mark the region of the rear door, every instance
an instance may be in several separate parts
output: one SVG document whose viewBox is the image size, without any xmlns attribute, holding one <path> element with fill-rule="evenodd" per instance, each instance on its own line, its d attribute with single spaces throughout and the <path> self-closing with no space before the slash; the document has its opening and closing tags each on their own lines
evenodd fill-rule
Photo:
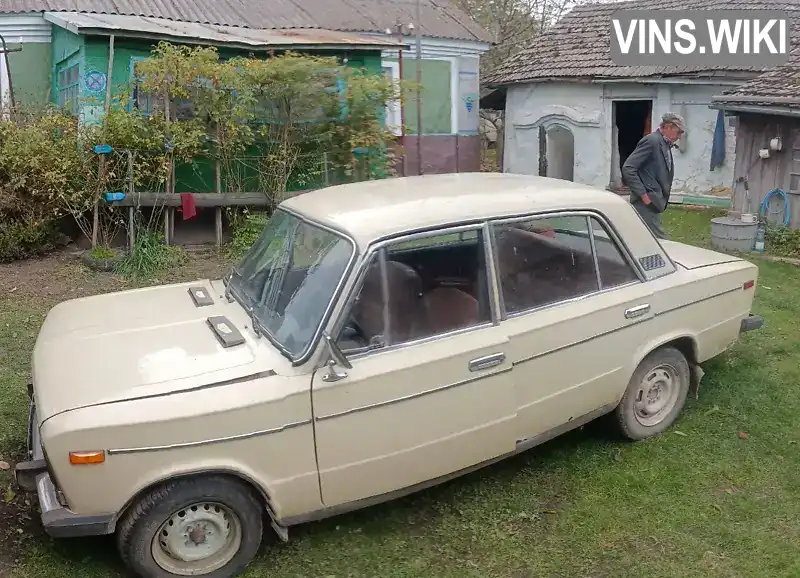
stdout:
<svg viewBox="0 0 800 578">
<path fill-rule="evenodd" d="M 647 335 L 648 323 L 653 317 L 651 290 L 633 261 L 600 216 L 590 213 L 572 214 L 518 219 L 492 224 L 496 246 L 503 320 L 502 325 L 509 337 L 518 414 L 517 438 L 521 441 L 554 434 L 578 422 L 588 420 L 613 407 L 620 398 L 633 371 L 635 352 Z"/>
</svg>

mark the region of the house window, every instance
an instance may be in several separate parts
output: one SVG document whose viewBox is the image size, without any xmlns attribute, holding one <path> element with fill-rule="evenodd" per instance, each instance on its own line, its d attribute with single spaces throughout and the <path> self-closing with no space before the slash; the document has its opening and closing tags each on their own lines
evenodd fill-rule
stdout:
<svg viewBox="0 0 800 578">
<path fill-rule="evenodd" d="M 394 135 L 398 136 L 402 134 L 401 127 L 400 100 L 393 100 L 387 103 L 385 111 L 386 124 Z M 382 71 L 384 76 L 391 79 L 396 83 L 400 81 L 399 63 L 395 62 L 382 62 Z"/>
<path fill-rule="evenodd" d="M 57 82 L 58 88 L 57 103 L 59 107 L 69 110 L 72 114 L 77 115 L 79 111 L 79 99 L 80 95 L 79 82 L 79 65 L 75 64 L 71 66 L 59 69 Z"/>
<path fill-rule="evenodd" d="M 136 63 L 145 58 L 141 57 L 131 57 L 131 74 L 132 84 L 131 107 L 144 116 L 151 116 L 158 111 L 164 111 L 164 100 L 163 96 L 146 92 L 141 85 L 141 78 L 136 72 Z M 194 110 L 190 99 L 188 100 L 181 99 L 171 102 L 171 118 L 175 120 L 191 120 L 194 116 Z"/>
</svg>

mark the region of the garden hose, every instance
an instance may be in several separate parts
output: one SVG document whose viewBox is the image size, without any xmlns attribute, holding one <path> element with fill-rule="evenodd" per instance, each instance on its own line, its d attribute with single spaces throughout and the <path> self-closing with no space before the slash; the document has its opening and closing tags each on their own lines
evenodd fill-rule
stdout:
<svg viewBox="0 0 800 578">
<path fill-rule="evenodd" d="M 788 228 L 791 216 L 789 199 L 787 194 L 782 189 L 775 188 L 768 192 L 764 197 L 761 204 L 760 209 L 761 214 L 765 216 L 768 214 L 773 214 L 775 215 L 780 214 L 780 211 L 770 212 L 769 207 L 769 201 L 775 196 L 782 197 L 784 201 L 783 216 L 783 226 Z"/>
</svg>

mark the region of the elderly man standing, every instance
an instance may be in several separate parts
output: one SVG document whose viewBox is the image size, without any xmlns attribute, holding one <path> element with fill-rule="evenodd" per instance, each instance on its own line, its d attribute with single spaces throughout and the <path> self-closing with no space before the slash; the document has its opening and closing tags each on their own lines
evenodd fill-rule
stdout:
<svg viewBox="0 0 800 578">
<path fill-rule="evenodd" d="M 679 115 L 671 112 L 663 115 L 660 127 L 654 132 L 643 137 L 622 166 L 622 180 L 631 189 L 630 202 L 656 236 L 662 239 L 668 239 L 667 235 L 663 229 L 661 216 L 668 204 L 674 173 L 672 150 L 673 145 L 685 132 L 684 119 Z"/>
</svg>

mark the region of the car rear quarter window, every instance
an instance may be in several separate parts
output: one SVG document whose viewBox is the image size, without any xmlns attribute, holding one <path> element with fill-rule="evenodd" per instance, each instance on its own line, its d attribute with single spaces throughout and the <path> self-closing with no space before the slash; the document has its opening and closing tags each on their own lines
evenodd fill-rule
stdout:
<svg viewBox="0 0 800 578">
<path fill-rule="evenodd" d="M 590 218 L 602 288 L 610 288 L 634 282 L 639 280 L 636 273 L 624 256 L 620 248 L 604 226 L 597 218 Z"/>
</svg>

